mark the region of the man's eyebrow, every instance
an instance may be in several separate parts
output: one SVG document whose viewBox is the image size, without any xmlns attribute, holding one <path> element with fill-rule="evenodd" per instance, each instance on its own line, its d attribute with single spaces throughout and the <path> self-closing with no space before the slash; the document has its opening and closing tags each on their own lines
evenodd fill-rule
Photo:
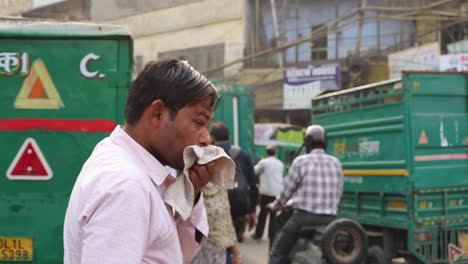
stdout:
<svg viewBox="0 0 468 264">
<path fill-rule="evenodd" d="M 202 116 L 206 119 L 210 121 L 214 118 L 214 115 L 210 115 L 203 111 L 199 111 L 194 114 L 197 116 Z"/>
</svg>

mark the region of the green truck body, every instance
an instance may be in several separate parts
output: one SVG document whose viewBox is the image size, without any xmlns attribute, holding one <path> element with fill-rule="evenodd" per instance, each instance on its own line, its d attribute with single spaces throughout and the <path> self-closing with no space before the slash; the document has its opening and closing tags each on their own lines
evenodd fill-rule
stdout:
<svg viewBox="0 0 468 264">
<path fill-rule="evenodd" d="M 70 193 L 83 164 L 97 143 L 110 134 L 117 124 L 123 124 L 123 116 L 128 90 L 132 83 L 133 50 L 131 37 L 125 28 L 92 24 L 45 22 L 33 22 L 9 19 L 0 21 L 0 138 L 1 145 L 0 166 L 4 174 L 0 179 L 0 262 L 25 263 L 63 263 L 63 221 Z M 253 97 L 250 88 L 232 84 L 216 83 L 220 88 L 222 99 L 216 111 L 216 120 L 225 121 L 233 134 L 233 143 L 241 146 L 253 155 Z"/>
<path fill-rule="evenodd" d="M 230 140 L 231 144 L 239 146 L 249 154 L 253 161 L 254 155 L 254 114 L 255 108 L 253 91 L 250 87 L 234 83 L 214 81 L 213 83 L 220 92 L 221 96 L 220 104 L 216 108 L 213 121 L 216 122 L 222 121 L 228 128 L 230 132 Z"/>
<path fill-rule="evenodd" d="M 401 79 L 382 82 L 333 93 L 321 95 L 312 100 L 313 123 L 323 125 L 328 131 L 328 151 L 340 159 L 342 163 L 345 177 L 345 189 L 340 205 L 339 214 L 344 217 L 349 217 L 357 220 L 369 230 L 369 244 L 384 253 L 387 260 L 399 256 L 416 259 L 425 263 L 449 263 L 449 250 L 454 250 L 454 246 L 465 250 L 464 257 L 468 256 L 468 90 L 468 74 L 455 74 L 406 72 Z"/>
<path fill-rule="evenodd" d="M 0 62 L 0 140 L 2 147 L 0 164 L 3 174 L 0 181 L 0 261 L 14 261 L 31 263 L 63 263 L 62 226 L 70 192 L 83 163 L 97 142 L 109 134 L 118 123 L 122 123 L 124 107 L 128 88 L 131 81 L 132 57 L 132 39 L 124 28 L 89 24 L 18 21 L 0 21 Z"/>
</svg>

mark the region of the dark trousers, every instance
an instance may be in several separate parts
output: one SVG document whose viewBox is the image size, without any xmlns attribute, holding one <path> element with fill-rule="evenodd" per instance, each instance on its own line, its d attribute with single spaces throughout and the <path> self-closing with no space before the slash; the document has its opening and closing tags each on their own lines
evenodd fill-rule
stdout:
<svg viewBox="0 0 468 264">
<path fill-rule="evenodd" d="M 326 225 L 333 221 L 336 217 L 332 215 L 321 215 L 308 212 L 301 210 L 294 210 L 294 211 L 291 217 L 281 229 L 275 237 L 270 254 L 269 259 L 269 264 L 285 264 L 290 263 L 289 257 L 289 253 L 294 246 L 296 241 L 299 236 L 300 229 L 304 226 L 319 226 Z"/>
<path fill-rule="evenodd" d="M 245 215 L 240 215 L 242 216 L 232 216 L 232 218 L 233 224 L 235 229 L 238 242 L 243 242 L 243 235 L 245 231 L 246 223 L 245 219 Z"/>
<path fill-rule="evenodd" d="M 269 212 L 270 217 L 269 220 L 269 229 L 268 234 L 270 235 L 271 224 L 276 214 L 275 212 L 271 211 L 266 207 L 269 203 L 274 201 L 276 197 L 272 196 L 269 196 L 261 194 L 260 195 L 259 199 L 260 207 L 260 212 L 258 216 L 258 221 L 256 227 L 255 234 L 255 238 L 260 239 L 262 238 L 266 221 L 266 219 Z"/>
</svg>

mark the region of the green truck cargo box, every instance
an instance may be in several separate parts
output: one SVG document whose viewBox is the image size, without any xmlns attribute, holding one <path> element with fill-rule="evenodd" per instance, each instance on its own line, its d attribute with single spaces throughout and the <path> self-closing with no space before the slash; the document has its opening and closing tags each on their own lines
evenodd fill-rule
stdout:
<svg viewBox="0 0 468 264">
<path fill-rule="evenodd" d="M 248 153 L 253 161 L 254 157 L 254 113 L 255 109 L 253 92 L 250 87 L 234 83 L 215 81 L 213 83 L 219 91 L 221 96 L 220 104 L 217 107 L 215 111 L 214 122 L 223 122 L 228 128 L 230 132 L 230 143 L 240 147 Z"/>
<path fill-rule="evenodd" d="M 345 191 L 340 204 L 339 212 L 341 216 L 356 219 L 367 228 L 373 255 L 385 254 L 386 262 L 397 256 L 416 259 L 425 263 L 446 263 L 458 257 L 458 249 L 462 250 L 461 259 L 468 257 L 468 75 L 464 73 L 452 73 L 406 72 L 401 79 L 387 81 L 318 96 L 312 100 L 313 123 L 323 125 L 328 131 L 328 151 L 340 159 L 343 165 L 345 180 Z"/>
<path fill-rule="evenodd" d="M 0 25 L 0 137 L 1 146 L 0 165 L 3 175 L 0 179 L 0 262 L 31 263 L 63 263 L 63 222 L 69 196 L 82 165 L 98 141 L 108 135 L 116 125 L 122 123 L 125 103 L 131 79 L 132 65 L 132 39 L 126 29 L 121 27 L 90 24 L 46 22 L 35 22 L 22 20 L 2 19 Z"/>
</svg>

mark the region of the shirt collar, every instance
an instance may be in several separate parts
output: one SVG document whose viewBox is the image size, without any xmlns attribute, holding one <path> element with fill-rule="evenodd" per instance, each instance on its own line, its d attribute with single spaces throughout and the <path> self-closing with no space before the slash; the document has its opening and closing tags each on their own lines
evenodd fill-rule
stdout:
<svg viewBox="0 0 468 264">
<path fill-rule="evenodd" d="M 159 186 L 165 181 L 168 176 L 175 178 L 172 174 L 171 175 L 165 166 L 164 166 L 153 156 L 137 142 L 124 131 L 121 126 L 117 126 L 113 131 L 110 136 L 111 141 L 115 144 L 126 150 L 129 155 L 138 163 L 139 163 L 155 184 Z"/>
<path fill-rule="evenodd" d="M 324 149 L 318 148 L 314 149 L 309 153 L 325 153 Z"/>
</svg>

